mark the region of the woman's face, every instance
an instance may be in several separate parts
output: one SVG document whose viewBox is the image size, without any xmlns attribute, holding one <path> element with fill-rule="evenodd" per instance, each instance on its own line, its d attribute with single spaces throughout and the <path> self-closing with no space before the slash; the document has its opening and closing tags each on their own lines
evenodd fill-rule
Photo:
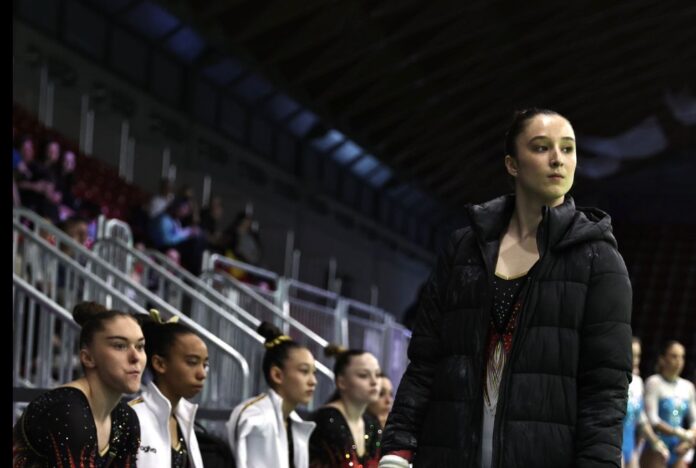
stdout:
<svg viewBox="0 0 696 468">
<path fill-rule="evenodd" d="M 140 326 L 134 319 L 129 317 L 118 316 L 105 322 L 102 330 L 95 333 L 91 343 L 81 351 L 81 358 L 85 369 L 94 369 L 105 386 L 118 393 L 134 393 L 140 389 L 142 375 L 147 359 L 144 348 L 144 337 Z"/>
<path fill-rule="evenodd" d="M 380 379 L 380 387 L 379 396 L 377 402 L 371 404 L 368 409 L 379 418 L 385 418 L 391 410 L 394 396 L 393 393 L 393 387 L 392 383 L 388 377 L 382 376 Z"/>
<path fill-rule="evenodd" d="M 52 164 L 56 162 L 60 159 L 60 145 L 56 142 L 50 142 L 46 149 L 46 153 L 47 161 Z"/>
<path fill-rule="evenodd" d="M 667 349 L 667 351 L 659 358 L 662 374 L 669 377 L 676 377 L 680 375 L 684 366 L 685 356 L 685 352 L 684 348 L 681 344 L 675 343 Z"/>
<path fill-rule="evenodd" d="M 74 171 L 76 163 L 75 162 L 75 155 L 72 151 L 68 151 L 64 153 L 63 158 L 63 171 L 69 173 Z"/>
<path fill-rule="evenodd" d="M 276 390 L 284 399 L 294 406 L 308 404 L 312 398 L 317 384 L 315 362 L 313 355 L 307 348 L 293 348 L 288 352 L 288 356 L 284 363 L 282 369 L 277 368 L 276 376 L 275 380 L 277 385 Z"/>
<path fill-rule="evenodd" d="M 536 199 L 550 206 L 556 206 L 562 203 L 565 195 L 572 186 L 577 162 L 576 157 L 575 135 L 572 127 L 566 119 L 558 115 L 548 115 L 540 114 L 529 120 L 523 132 L 516 139 L 517 157 L 506 155 L 505 162 L 508 171 L 515 179 L 516 193 L 522 192 L 530 198 Z"/>
<path fill-rule="evenodd" d="M 637 373 L 638 370 L 640 365 L 641 355 L 641 345 L 639 342 L 635 341 L 633 342 L 632 343 L 632 361 L 634 373 Z"/>
<path fill-rule="evenodd" d="M 195 397 L 202 389 L 208 373 L 208 350 L 204 342 L 195 334 L 189 333 L 178 335 L 169 350 L 166 357 L 156 355 L 152 357 L 152 366 L 156 374 L 157 383 L 160 388 L 166 388 L 169 396 L 189 399 Z"/>
<path fill-rule="evenodd" d="M 21 154 L 22 158 L 25 163 L 31 163 L 34 159 L 34 146 L 32 140 L 26 139 L 23 143 L 21 149 Z"/>
<path fill-rule="evenodd" d="M 381 370 L 378 362 L 375 356 L 370 353 L 365 353 L 360 355 L 351 357 L 350 361 L 343 374 L 337 377 L 337 386 L 342 397 L 357 404 L 368 404 L 375 403 L 379 398 L 380 380 Z"/>
</svg>

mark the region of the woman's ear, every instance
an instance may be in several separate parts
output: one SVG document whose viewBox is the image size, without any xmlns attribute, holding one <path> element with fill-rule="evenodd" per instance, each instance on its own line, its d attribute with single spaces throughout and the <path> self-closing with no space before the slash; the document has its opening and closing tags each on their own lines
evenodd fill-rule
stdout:
<svg viewBox="0 0 696 468">
<path fill-rule="evenodd" d="M 96 363 L 90 351 L 86 348 L 81 348 L 79 354 L 80 360 L 85 369 L 91 369 L 96 367 Z"/>
<path fill-rule="evenodd" d="M 518 169 L 517 160 L 511 156 L 510 155 L 506 155 L 504 159 L 504 163 L 507 171 L 510 176 L 515 177 L 516 177 L 518 173 Z"/>
<path fill-rule="evenodd" d="M 271 366 L 270 371 L 270 381 L 276 385 L 281 385 L 284 379 L 284 375 L 282 369 L 281 369 L 277 366 Z"/>
<path fill-rule="evenodd" d="M 156 374 L 162 374 L 166 373 L 167 365 L 166 360 L 161 356 L 157 355 L 153 355 L 150 359 L 152 368 Z"/>
<path fill-rule="evenodd" d="M 339 374 L 336 378 L 336 387 L 341 393 L 345 392 L 347 386 L 345 380 L 345 376 Z"/>
</svg>

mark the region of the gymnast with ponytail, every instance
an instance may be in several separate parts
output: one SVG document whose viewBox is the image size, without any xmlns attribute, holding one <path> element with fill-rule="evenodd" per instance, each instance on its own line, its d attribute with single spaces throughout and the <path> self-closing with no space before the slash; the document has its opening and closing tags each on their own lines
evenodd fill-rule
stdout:
<svg viewBox="0 0 696 468">
<path fill-rule="evenodd" d="M 167 321 L 162 320 L 157 310 L 153 310 L 141 320 L 151 380 L 143 387 L 141 396 L 128 403 L 138 415 L 142 436 L 137 468 L 203 468 L 203 462 L 195 432 L 194 424 L 198 405 L 189 401 L 202 391 L 208 372 L 208 353 L 207 346 L 198 334 L 187 326 L 178 322 L 178 317 L 173 317 Z"/>
<path fill-rule="evenodd" d="M 277 327 L 267 322 L 262 322 L 256 331 L 264 338 L 265 352 L 262 365 L 265 380 L 269 386 L 267 391 L 241 403 L 233 410 L 227 424 L 228 438 L 235 460 L 237 468 L 308 468 L 309 461 L 308 444 L 310 436 L 315 427 L 315 423 L 303 420 L 295 411 L 296 406 L 306 405 L 311 401 L 317 384 L 314 357 L 308 349 L 280 331 Z"/>
</svg>

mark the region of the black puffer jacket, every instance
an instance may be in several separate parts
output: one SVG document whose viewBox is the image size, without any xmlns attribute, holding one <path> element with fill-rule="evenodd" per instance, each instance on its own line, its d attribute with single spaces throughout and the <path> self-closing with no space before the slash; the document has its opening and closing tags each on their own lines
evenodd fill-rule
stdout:
<svg viewBox="0 0 696 468">
<path fill-rule="evenodd" d="M 573 200 L 569 196 L 561 206 L 545 210 L 536 236 L 541 258 L 530 273 L 529 288 L 501 383 L 493 439 L 493 468 L 620 467 L 622 428 L 631 369 L 631 287 L 625 266 L 616 248 L 609 216 L 597 209 L 576 209 Z M 382 441 L 383 453 L 399 450 L 415 451 L 414 467 L 480 468 L 485 343 L 490 319 L 492 280 L 502 232 L 508 224 L 514 207 L 514 196 L 506 196 L 469 208 L 471 226 L 454 232 L 423 293 L 408 354 L 411 361 L 400 384 Z"/>
</svg>

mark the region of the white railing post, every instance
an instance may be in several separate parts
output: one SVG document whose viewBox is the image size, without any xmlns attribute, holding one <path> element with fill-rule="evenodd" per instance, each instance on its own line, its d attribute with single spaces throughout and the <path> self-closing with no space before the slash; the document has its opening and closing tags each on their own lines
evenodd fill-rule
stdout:
<svg viewBox="0 0 696 468">
<path fill-rule="evenodd" d="M 392 348 L 394 328 L 395 321 L 393 316 L 390 314 L 385 314 L 384 321 L 384 333 L 382 345 L 382 370 L 384 371 L 391 370 L 392 364 Z"/>
<path fill-rule="evenodd" d="M 162 165 L 161 178 L 164 179 L 169 177 L 171 150 L 169 147 L 165 147 L 162 152 Z"/>
<path fill-rule="evenodd" d="M 210 175 L 206 174 L 203 179 L 203 186 L 201 204 L 201 208 L 205 208 L 209 207 L 211 195 L 211 183 L 212 183 Z"/>
<path fill-rule="evenodd" d="M 350 346 L 348 328 L 348 310 L 349 304 L 343 297 L 339 297 L 336 305 L 334 321 L 335 328 L 334 343 L 344 346 L 347 348 Z"/>
<path fill-rule="evenodd" d="M 87 117 L 89 110 L 89 96 L 87 93 L 83 93 L 81 97 L 80 129 L 79 134 L 79 150 L 85 154 L 86 143 Z"/>
<path fill-rule="evenodd" d="M 379 290 L 378 286 L 373 284 L 370 289 L 370 305 L 375 308 L 379 306 L 378 305 Z"/>
<path fill-rule="evenodd" d="M 292 263 L 291 278 L 295 280 L 299 280 L 299 272 L 301 256 L 301 253 L 299 249 L 294 249 L 292 256 Z"/>
<path fill-rule="evenodd" d="M 274 301 L 276 306 L 281 312 L 282 316 L 276 319 L 276 325 L 280 327 L 285 335 L 289 334 L 290 330 L 290 326 L 288 320 L 287 320 L 290 316 L 289 290 L 290 286 L 288 279 L 281 277 L 277 279 L 276 290 L 274 294 Z"/>
<path fill-rule="evenodd" d="M 291 277 L 292 271 L 293 256 L 294 242 L 294 230 L 288 230 L 286 237 L 285 256 L 284 265 L 283 276 L 287 277 Z"/>
</svg>

